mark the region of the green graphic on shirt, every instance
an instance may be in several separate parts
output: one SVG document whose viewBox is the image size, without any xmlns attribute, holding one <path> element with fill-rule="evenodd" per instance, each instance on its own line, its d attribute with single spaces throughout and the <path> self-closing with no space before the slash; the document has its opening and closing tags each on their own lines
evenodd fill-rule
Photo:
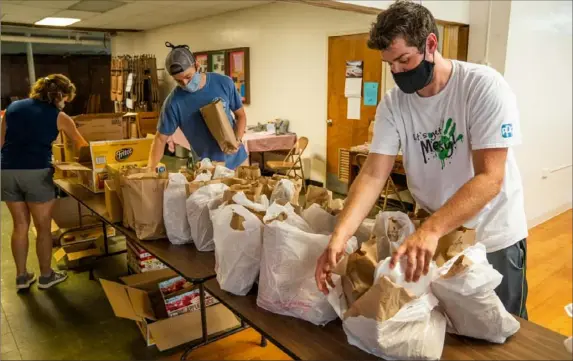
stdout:
<svg viewBox="0 0 573 361">
<path fill-rule="evenodd" d="M 440 127 L 435 131 L 427 133 L 419 134 L 413 138 L 420 142 L 424 163 L 427 164 L 429 154 L 433 153 L 435 158 L 437 157 L 441 162 L 441 168 L 445 169 L 446 161 L 452 157 L 454 153 L 456 143 L 462 142 L 464 137 L 463 134 L 456 134 L 456 124 L 450 117 L 446 122 L 444 128 Z"/>
</svg>

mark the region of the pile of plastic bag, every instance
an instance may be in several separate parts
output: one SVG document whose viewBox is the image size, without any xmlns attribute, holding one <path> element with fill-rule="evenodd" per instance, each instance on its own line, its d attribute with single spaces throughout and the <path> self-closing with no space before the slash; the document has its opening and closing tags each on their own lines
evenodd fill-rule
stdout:
<svg viewBox="0 0 573 361">
<path fill-rule="evenodd" d="M 372 238 L 353 253 L 343 258 L 335 268 L 335 287 L 330 291 L 328 299 L 342 321 L 349 343 L 379 357 L 389 359 L 440 359 L 446 332 L 499 343 L 503 343 L 519 330 L 519 322 L 507 312 L 494 291 L 501 281 L 501 275 L 488 263 L 485 248 L 481 243 L 474 244 L 474 234 L 465 229 L 455 230 L 438 241 L 440 266 L 433 260 L 430 265 L 430 271 L 417 282 L 405 282 L 405 258 L 401 259 L 394 269 L 389 269 L 390 256 L 415 229 L 415 225 L 406 214 L 399 212 L 381 212 L 377 217 L 372 234 Z"/>
</svg>

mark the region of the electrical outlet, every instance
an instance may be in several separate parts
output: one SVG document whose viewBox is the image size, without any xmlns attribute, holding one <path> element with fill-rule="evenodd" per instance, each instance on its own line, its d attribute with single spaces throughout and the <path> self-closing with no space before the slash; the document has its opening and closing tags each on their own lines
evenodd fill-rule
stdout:
<svg viewBox="0 0 573 361">
<path fill-rule="evenodd" d="M 548 178 L 550 174 L 550 170 L 547 168 L 543 168 L 542 171 L 542 179 L 546 179 Z"/>
</svg>

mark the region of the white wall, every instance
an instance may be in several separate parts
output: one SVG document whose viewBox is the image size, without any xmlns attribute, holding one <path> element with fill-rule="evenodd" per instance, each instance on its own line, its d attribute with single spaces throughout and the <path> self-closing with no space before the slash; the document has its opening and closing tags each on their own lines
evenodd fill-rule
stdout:
<svg viewBox="0 0 573 361">
<path fill-rule="evenodd" d="M 430 10 L 436 19 L 447 21 L 469 24 L 470 20 L 470 3 L 474 2 L 479 0 L 470 1 L 454 0 L 443 1 L 433 0 L 413 0 L 417 3 L 421 4 Z M 346 3 L 363 6 L 381 9 L 387 9 L 395 0 L 334 0 L 342 3 Z"/>
<path fill-rule="evenodd" d="M 551 170 L 572 164 L 572 40 L 571 29 L 572 3 L 568 1 L 512 1 L 507 46 L 507 55 L 505 67 L 505 77 L 516 94 L 520 112 L 523 137 L 523 145 L 515 149 L 524 184 L 526 209 L 529 226 L 534 226 L 571 207 L 572 199 L 572 171 L 571 167 L 551 173 L 547 179 L 542 179 L 543 168 Z"/>
<path fill-rule="evenodd" d="M 485 0 L 483 1 L 471 1 L 469 6 L 470 14 L 470 19 L 469 23 L 470 27 L 468 49 L 468 61 L 474 63 L 487 64 L 504 75 L 507 50 L 507 42 L 509 27 L 509 20 L 512 2 L 509 0 Z M 489 23 L 489 35 L 488 32 L 488 21 Z"/>
<path fill-rule="evenodd" d="M 248 124 L 262 123 L 278 117 L 289 119 L 292 131 L 311 140 L 306 152 L 310 157 L 311 179 L 324 183 L 326 170 L 327 52 L 328 36 L 349 33 L 367 32 L 375 16 L 292 3 L 274 3 L 171 26 L 136 34 L 122 34 L 114 38 L 112 50 L 114 54 L 131 53 L 154 53 L 158 60 L 158 67 L 163 67 L 163 61 L 169 49 L 164 46 L 165 40 L 177 44 L 188 44 L 193 51 L 211 50 L 238 47 L 250 47 L 251 89 L 251 105 L 246 106 Z M 166 87 L 167 91 L 174 84 L 170 83 Z"/>
</svg>

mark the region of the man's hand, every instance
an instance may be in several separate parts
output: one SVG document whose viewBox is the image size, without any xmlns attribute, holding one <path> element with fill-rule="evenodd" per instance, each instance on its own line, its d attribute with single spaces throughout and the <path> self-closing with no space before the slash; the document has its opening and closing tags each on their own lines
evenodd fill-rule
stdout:
<svg viewBox="0 0 573 361">
<path fill-rule="evenodd" d="M 327 284 L 334 288 L 334 285 L 331 276 L 332 271 L 340 259 L 342 258 L 345 246 L 345 242 L 332 238 L 328 246 L 320 257 L 318 258 L 315 273 L 315 278 L 318 289 L 326 295 L 329 293 Z"/>
<path fill-rule="evenodd" d="M 402 256 L 407 256 L 407 261 L 405 279 L 408 283 L 412 281 L 417 282 L 420 278 L 422 274 L 427 275 L 429 271 L 429 267 L 437 247 L 438 241 L 440 237 L 434 233 L 428 232 L 420 228 L 416 232 L 409 236 L 392 256 L 390 264 L 390 268 L 393 269 Z"/>
</svg>

